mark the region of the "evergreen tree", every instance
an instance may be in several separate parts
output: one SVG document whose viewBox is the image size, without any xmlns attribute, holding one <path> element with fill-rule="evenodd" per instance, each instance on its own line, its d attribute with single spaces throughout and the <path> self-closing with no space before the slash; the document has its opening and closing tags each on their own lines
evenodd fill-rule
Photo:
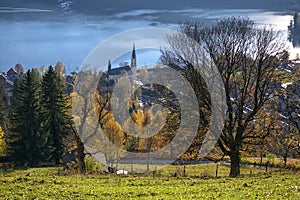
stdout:
<svg viewBox="0 0 300 200">
<path fill-rule="evenodd" d="M 20 78 L 22 79 L 15 79 L 13 85 L 12 94 L 13 94 L 11 98 L 10 99 L 10 110 L 9 114 L 11 115 L 12 113 L 12 109 L 13 111 L 15 107 L 16 109 L 17 103 L 16 97 L 17 91 L 18 89 L 20 84 L 23 77 Z"/>
<path fill-rule="evenodd" d="M 2 82 L 0 82 L 0 127 L 5 131 L 7 130 L 8 126 L 8 107 L 6 98 L 4 88 Z"/>
<path fill-rule="evenodd" d="M 41 118 L 43 110 L 40 103 L 41 95 L 40 80 L 41 80 L 39 72 L 35 69 L 31 70 L 28 70 L 24 77 L 17 86 L 14 91 L 14 102 L 15 104 L 12 110 L 11 117 L 11 129 L 10 133 L 8 137 L 8 152 L 14 159 L 18 163 L 24 164 L 26 163 L 32 166 L 37 165 L 41 161 L 45 160 L 44 153 L 44 148 L 46 144 L 47 140 L 47 135 L 41 130 L 42 124 L 42 118 Z"/>
<path fill-rule="evenodd" d="M 4 152 L 6 147 L 5 136 L 5 132 L 7 131 L 8 123 L 8 117 L 7 106 L 8 106 L 6 101 L 4 88 L 2 84 L 2 82 L 0 82 L 0 154 Z"/>
<path fill-rule="evenodd" d="M 64 139 L 71 134 L 71 125 L 72 121 L 70 113 L 70 106 L 68 102 L 68 98 L 64 81 L 62 77 L 50 66 L 46 73 L 44 74 L 41 87 L 43 92 L 42 99 L 42 104 L 46 112 L 45 112 L 43 117 L 44 121 L 44 126 L 43 131 L 50 133 L 50 139 L 48 142 L 48 147 L 53 147 L 53 150 L 49 150 L 51 160 L 55 160 L 56 164 L 58 164 L 63 152 L 65 146 L 64 143 Z"/>
</svg>

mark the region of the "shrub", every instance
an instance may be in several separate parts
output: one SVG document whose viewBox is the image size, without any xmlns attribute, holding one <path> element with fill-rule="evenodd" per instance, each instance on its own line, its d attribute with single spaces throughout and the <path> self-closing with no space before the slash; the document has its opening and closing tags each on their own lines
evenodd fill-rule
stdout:
<svg viewBox="0 0 300 200">
<path fill-rule="evenodd" d="M 294 170 L 296 170 L 298 168 L 297 165 L 298 164 L 296 160 L 291 160 L 293 161 L 288 162 L 286 167 L 289 169 Z"/>
<path fill-rule="evenodd" d="M 267 154 L 266 158 L 267 156 L 267 162 L 271 164 L 269 165 L 274 165 L 276 156 L 275 154 L 269 153 L 271 154 Z"/>
<path fill-rule="evenodd" d="M 94 157 L 90 156 L 85 158 L 86 171 L 89 173 L 94 173 L 92 174 L 97 173 L 95 174 L 103 173 L 104 165 L 95 159 Z"/>
</svg>

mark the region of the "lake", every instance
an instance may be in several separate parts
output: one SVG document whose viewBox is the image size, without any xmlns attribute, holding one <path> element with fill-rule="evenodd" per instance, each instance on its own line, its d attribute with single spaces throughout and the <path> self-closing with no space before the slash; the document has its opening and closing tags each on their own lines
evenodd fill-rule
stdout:
<svg viewBox="0 0 300 200">
<path fill-rule="evenodd" d="M 273 25 L 275 29 L 282 32 L 287 38 L 287 28 L 293 18 L 294 12 L 287 9 L 283 10 L 285 11 L 254 8 L 214 8 L 190 7 L 166 9 L 165 7 L 157 8 L 149 6 L 145 8 L 139 7 L 127 7 L 127 9 L 114 9 L 108 6 L 101 6 L 101 12 L 95 9 L 79 7 L 72 7 L 74 1 L 58 1 L 55 5 L 51 4 L 26 4 L 20 0 L 13 4 L 5 3 L 0 4 L 0 71 L 5 71 L 19 62 L 26 68 L 54 65 L 57 61 L 61 61 L 65 64 L 67 72 L 74 70 L 81 64 L 84 59 L 94 47 L 111 36 L 118 33 L 135 28 L 150 27 L 158 27 L 175 29 L 180 21 L 191 20 L 198 20 L 206 24 L 213 23 L 220 18 L 235 16 L 248 17 L 258 25 L 265 24 L 269 24 Z M 138 53 L 138 65 L 156 62 L 159 56 L 159 51 L 150 51 L 140 50 Z M 296 53 L 300 53 L 300 49 L 293 48 L 289 42 L 288 44 L 291 50 L 291 56 L 295 57 Z M 140 36 L 137 36 L 136 43 L 137 48 L 139 48 L 139 40 L 144 39 Z M 123 55 L 122 59 L 127 62 L 127 57 Z M 114 65 L 118 65 L 119 59 L 114 62 Z M 131 51 L 132 46 L 129 46 L 127 51 Z"/>
</svg>

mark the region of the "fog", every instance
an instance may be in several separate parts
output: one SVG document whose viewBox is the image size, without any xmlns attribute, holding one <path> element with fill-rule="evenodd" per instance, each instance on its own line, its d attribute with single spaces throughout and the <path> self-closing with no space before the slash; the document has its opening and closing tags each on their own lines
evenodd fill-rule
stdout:
<svg viewBox="0 0 300 200">
<path fill-rule="evenodd" d="M 212 1 L 204 0 L 200 1 L 190 0 L 181 1 L 161 0 L 144 1 L 138 0 L 112 0 L 108 1 L 90 0 L 83 1 L 75 0 L 71 1 L 61 0 L 57 1 L 49 0 L 40 1 L 26 0 L 0 0 L 0 70 L 4 71 L 18 63 L 22 63 L 25 68 L 53 65 L 58 61 L 62 61 L 66 66 L 69 71 L 73 70 L 78 67 L 91 50 L 104 40 L 115 34 L 134 28 L 149 27 L 160 27 L 173 29 L 177 27 L 178 22 L 188 20 L 197 20 L 207 24 L 216 22 L 216 20 L 225 17 L 237 16 L 248 17 L 257 24 L 272 24 L 276 30 L 282 31 L 286 35 L 287 28 L 293 15 L 299 8 L 299 3 L 295 0 L 286 1 L 274 0 L 270 0 L 238 1 L 234 0 L 224 1 L 218 0 Z M 151 61 L 156 62 L 158 53 L 154 52 L 147 54 L 143 51 L 138 59 L 138 65 L 144 65 Z M 132 47 L 130 45 L 127 50 L 130 51 Z M 136 43 L 137 49 L 140 44 Z M 127 58 L 123 56 L 124 60 Z"/>
</svg>

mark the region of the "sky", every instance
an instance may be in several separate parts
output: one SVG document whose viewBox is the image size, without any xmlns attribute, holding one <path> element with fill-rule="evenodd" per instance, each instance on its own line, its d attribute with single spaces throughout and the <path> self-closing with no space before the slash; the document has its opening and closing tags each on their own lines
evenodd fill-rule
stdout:
<svg viewBox="0 0 300 200">
<path fill-rule="evenodd" d="M 54 65 L 58 61 L 62 61 L 65 65 L 67 70 L 71 71 L 77 68 L 95 47 L 116 34 L 136 28 L 151 27 L 158 27 L 175 29 L 180 21 L 191 20 L 199 20 L 205 23 L 212 23 L 219 19 L 224 17 L 237 16 L 245 16 L 253 20 L 258 24 L 273 24 L 277 30 L 286 31 L 289 23 L 295 11 L 300 10 L 300 5 L 299 0 L 254 0 L 250 1 L 242 0 L 225 0 L 203 0 L 199 1 L 191 0 L 153 0 L 149 1 L 133 0 L 111 0 L 107 1 L 99 0 L 42 0 L 0 0 L 0 70 L 5 71 L 19 62 L 26 68 Z M 159 55 L 158 51 L 139 51 L 138 64 L 145 65 L 149 62 L 156 62 Z M 121 59 L 115 61 L 115 65 L 123 59 L 128 62 L 132 44 L 128 45 L 128 52 L 127 56 L 121 55 Z M 144 38 L 140 37 L 135 40 L 137 41 Z M 135 46 L 139 47 L 138 42 Z"/>
<path fill-rule="evenodd" d="M 300 8 L 298 0 L 225 0 L 203 0 L 199 1 L 191 0 L 149 0 L 145 1 L 137 0 L 92 0 L 87 0 L 83 1 L 79 0 L 57 0 L 59 1 L 51 0 L 13 0 L 15 1 L 7 0 L 1 0 L 0 6 L 21 7 L 31 7 L 35 8 L 38 7 L 44 9 L 55 9 L 60 2 L 61 5 L 65 5 L 65 9 L 69 5 L 76 11 L 80 10 L 81 12 L 96 13 L 98 14 L 104 10 L 114 12 L 122 12 L 130 10 L 145 9 L 168 9 L 168 10 L 192 8 L 221 9 L 267 9 L 271 11 L 287 11 Z"/>
</svg>

